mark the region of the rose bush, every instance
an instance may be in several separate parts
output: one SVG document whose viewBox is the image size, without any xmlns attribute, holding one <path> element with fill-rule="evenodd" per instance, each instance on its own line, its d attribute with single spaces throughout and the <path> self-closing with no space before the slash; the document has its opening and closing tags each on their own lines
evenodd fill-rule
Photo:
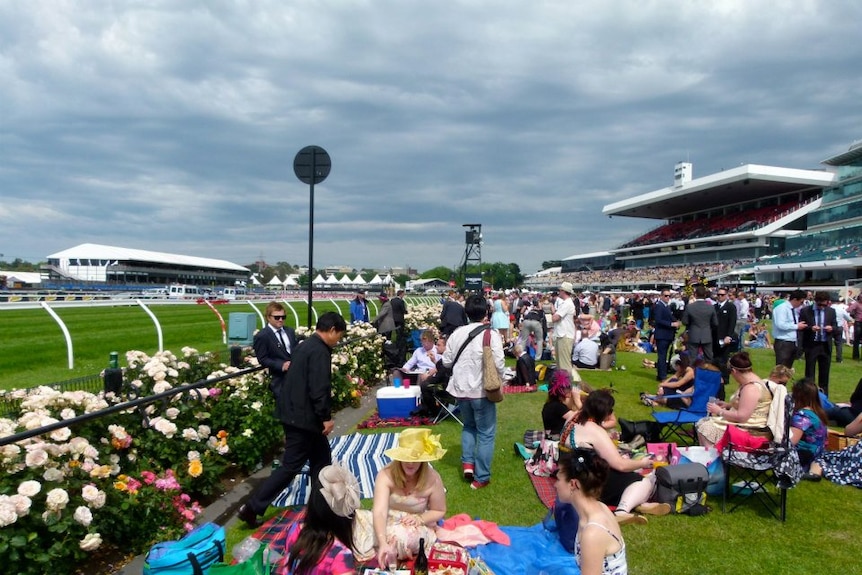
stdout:
<svg viewBox="0 0 862 575">
<path fill-rule="evenodd" d="M 265 371 L 258 371 L 174 396 L 168 400 L 103 416 L 0 448 L 0 564 L 15 565 L 19 573 L 68 573 L 105 542 L 132 554 L 144 551 L 155 541 L 175 538 L 191 528 L 201 508 L 195 499 L 217 492 L 221 475 L 231 465 L 249 471 L 259 466 L 284 440 L 281 425 L 274 419 L 274 404 Z M 179 358 L 168 350 L 151 356 L 139 351 L 127 351 L 123 397 L 79 391 L 61 391 L 48 387 L 13 391 L 4 395 L 20 405 L 16 419 L 0 419 L 0 438 L 101 410 L 130 398 L 151 396 L 198 380 L 211 379 L 239 371 L 191 348 L 183 348 Z M 336 408 L 356 404 L 363 393 L 383 377 L 382 340 L 369 324 L 349 327 L 346 343 L 333 351 L 333 398 Z M 247 365 L 257 366 L 255 357 L 247 357 Z"/>
</svg>

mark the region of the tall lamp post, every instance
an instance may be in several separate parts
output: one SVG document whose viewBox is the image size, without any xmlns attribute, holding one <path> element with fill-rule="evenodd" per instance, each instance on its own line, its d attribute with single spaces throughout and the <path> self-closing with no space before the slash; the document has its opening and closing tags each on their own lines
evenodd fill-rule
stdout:
<svg viewBox="0 0 862 575">
<path fill-rule="evenodd" d="M 327 152 L 321 147 L 313 145 L 301 149 L 294 158 L 294 172 L 298 179 L 304 183 L 309 184 L 310 190 L 309 228 L 308 265 L 307 327 L 311 329 L 312 325 L 313 285 L 312 281 L 313 263 L 313 234 L 314 212 L 314 184 L 323 182 L 329 174 L 331 169 L 331 159 Z"/>
</svg>

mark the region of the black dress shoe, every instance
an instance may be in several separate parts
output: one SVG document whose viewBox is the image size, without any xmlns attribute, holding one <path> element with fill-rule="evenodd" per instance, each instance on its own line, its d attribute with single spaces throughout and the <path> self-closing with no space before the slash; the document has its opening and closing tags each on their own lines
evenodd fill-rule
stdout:
<svg viewBox="0 0 862 575">
<path fill-rule="evenodd" d="M 821 481 L 822 477 L 820 474 L 804 473 L 802 477 L 803 480 L 815 482 Z"/>
<path fill-rule="evenodd" d="M 245 522 L 250 528 L 256 528 L 260 526 L 261 522 L 253 511 L 245 505 L 242 505 L 239 509 L 237 513 L 238 518 Z"/>
</svg>

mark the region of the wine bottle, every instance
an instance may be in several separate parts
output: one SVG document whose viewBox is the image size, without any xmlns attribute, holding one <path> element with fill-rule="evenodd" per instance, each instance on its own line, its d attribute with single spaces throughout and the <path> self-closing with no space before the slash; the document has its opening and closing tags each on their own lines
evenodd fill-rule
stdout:
<svg viewBox="0 0 862 575">
<path fill-rule="evenodd" d="M 420 538 L 418 551 L 413 564 L 411 575 L 428 575 L 428 561 L 424 547 L 425 538 Z"/>
</svg>

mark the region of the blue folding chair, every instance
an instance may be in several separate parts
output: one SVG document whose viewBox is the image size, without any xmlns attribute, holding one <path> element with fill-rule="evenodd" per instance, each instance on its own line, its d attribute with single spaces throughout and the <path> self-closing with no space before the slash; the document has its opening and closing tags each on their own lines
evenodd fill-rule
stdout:
<svg viewBox="0 0 862 575">
<path fill-rule="evenodd" d="M 664 398 L 691 398 L 691 403 L 687 408 L 668 411 L 657 411 L 653 410 L 652 415 L 655 421 L 662 425 L 661 436 L 662 441 L 668 441 L 676 437 L 679 443 L 696 443 L 696 433 L 693 428 L 696 422 L 707 415 L 706 406 L 710 397 L 718 397 L 722 379 L 722 372 L 698 367 L 695 371 L 694 385 L 692 393 L 665 395 Z M 685 426 L 692 426 L 692 431 L 686 431 Z"/>
</svg>

